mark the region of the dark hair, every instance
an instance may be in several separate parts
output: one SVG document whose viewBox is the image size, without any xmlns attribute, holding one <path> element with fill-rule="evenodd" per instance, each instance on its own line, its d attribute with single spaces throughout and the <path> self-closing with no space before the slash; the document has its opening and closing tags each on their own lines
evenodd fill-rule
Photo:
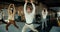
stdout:
<svg viewBox="0 0 60 32">
<path fill-rule="evenodd" d="M 10 7 L 11 8 L 13 8 L 12 4 Z"/>
<path fill-rule="evenodd" d="M 45 10 L 44 11 L 45 13 Z"/>
<path fill-rule="evenodd" d="M 31 4 L 29 2 L 26 7 L 27 8 L 25 9 L 30 8 L 31 11 L 33 9 Z"/>
<path fill-rule="evenodd" d="M 13 9 L 12 12 L 13 14 Z"/>
</svg>

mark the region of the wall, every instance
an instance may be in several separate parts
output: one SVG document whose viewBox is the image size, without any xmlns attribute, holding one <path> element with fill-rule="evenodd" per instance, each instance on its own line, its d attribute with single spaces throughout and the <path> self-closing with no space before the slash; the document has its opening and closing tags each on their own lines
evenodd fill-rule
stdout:
<svg viewBox="0 0 60 32">
<path fill-rule="evenodd" d="M 37 10 L 36 14 L 41 14 L 41 12 L 43 8 L 47 8 L 44 4 L 40 3 L 39 2 L 39 6 L 37 6 L 36 10 Z"/>
<path fill-rule="evenodd" d="M 50 9 L 52 9 L 56 11 L 59 11 L 60 9 L 60 7 L 50 7 Z"/>
<path fill-rule="evenodd" d="M 22 19 L 25 19 L 24 16 L 23 6 L 20 6 L 16 7 L 15 5 L 16 11 L 17 11 L 19 16 L 22 16 Z M 40 3 L 38 4 L 40 5 L 36 6 L 36 14 L 40 14 L 41 16 L 41 12 L 43 8 L 47 8 L 46 7 L 44 4 Z M 9 5 L 2 5 L 3 8 L 8 8 Z M 6 11 L 4 12 L 6 13 Z M 6 15 L 7 15 L 8 14 L 6 14 Z"/>
</svg>

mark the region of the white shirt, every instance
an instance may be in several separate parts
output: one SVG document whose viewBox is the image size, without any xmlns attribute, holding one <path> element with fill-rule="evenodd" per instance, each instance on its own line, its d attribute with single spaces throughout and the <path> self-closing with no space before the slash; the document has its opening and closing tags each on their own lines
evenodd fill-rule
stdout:
<svg viewBox="0 0 60 32">
<path fill-rule="evenodd" d="M 46 11 L 47 12 L 42 11 L 42 15 L 43 19 L 46 19 L 48 12 Z"/>
<path fill-rule="evenodd" d="M 27 3 L 25 3 L 24 7 L 24 11 L 26 22 L 27 23 L 32 23 L 34 18 L 35 12 L 35 6 L 32 2 L 33 9 L 31 13 L 27 13 L 26 11 L 26 7 Z"/>
</svg>

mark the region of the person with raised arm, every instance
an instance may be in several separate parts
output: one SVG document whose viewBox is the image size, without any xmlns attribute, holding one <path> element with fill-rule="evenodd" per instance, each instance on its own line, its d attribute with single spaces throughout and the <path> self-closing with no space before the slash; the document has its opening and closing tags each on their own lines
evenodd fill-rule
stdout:
<svg viewBox="0 0 60 32">
<path fill-rule="evenodd" d="M 45 27 L 47 27 L 47 17 L 48 13 L 46 8 L 45 7 L 42 11 L 42 31 L 44 28 L 44 24 L 45 22 Z"/>
<path fill-rule="evenodd" d="M 24 14 L 25 14 L 25 19 L 26 19 L 26 22 L 22 30 L 22 32 L 26 32 L 26 30 L 27 28 L 30 28 L 31 30 L 35 32 L 39 32 L 34 28 L 34 25 L 33 25 L 33 20 L 35 16 L 35 5 L 34 5 L 32 0 L 30 0 L 31 1 L 30 3 L 32 4 L 33 9 L 31 8 L 31 6 L 27 6 L 28 1 L 27 0 L 25 0 L 25 4 L 24 4 Z M 27 6 L 27 7 L 26 7 Z"/>
<path fill-rule="evenodd" d="M 7 11 L 8 11 L 8 21 L 6 27 L 6 31 L 8 32 L 8 28 L 12 23 L 16 28 L 20 29 L 19 28 L 16 24 L 14 18 L 16 12 L 14 4 L 10 4 Z"/>
</svg>

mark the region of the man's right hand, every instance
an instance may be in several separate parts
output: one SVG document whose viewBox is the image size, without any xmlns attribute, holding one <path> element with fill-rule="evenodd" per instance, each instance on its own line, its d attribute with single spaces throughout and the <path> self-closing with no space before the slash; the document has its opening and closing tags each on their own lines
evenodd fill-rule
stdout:
<svg viewBox="0 0 60 32">
<path fill-rule="evenodd" d="M 25 0 L 25 4 L 26 3 L 29 1 Z"/>
<path fill-rule="evenodd" d="M 32 4 L 33 2 L 33 0 L 29 0 L 31 1 Z"/>
<path fill-rule="evenodd" d="M 14 4 L 9 4 L 12 5 Z"/>
</svg>

